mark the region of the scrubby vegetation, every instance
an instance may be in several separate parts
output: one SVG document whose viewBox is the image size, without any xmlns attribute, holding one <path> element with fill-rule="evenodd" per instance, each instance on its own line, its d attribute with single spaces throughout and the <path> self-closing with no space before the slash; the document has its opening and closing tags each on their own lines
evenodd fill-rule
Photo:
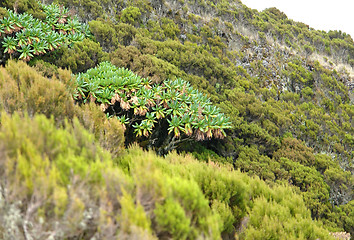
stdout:
<svg viewBox="0 0 354 240">
<path fill-rule="evenodd" d="M 277 9 L 268 9 L 262 12 L 249 9 L 238 1 L 102 1 L 60 1 L 61 5 L 44 5 L 34 0 L 5 0 L 0 3 L 1 60 L 0 79 L 0 239 L 7 239 L 198 239 L 330 239 L 329 231 L 345 231 L 354 234 L 353 205 L 354 113 L 351 71 L 354 43 L 349 35 L 339 32 L 321 32 L 289 19 Z M 50 45 L 47 38 L 52 35 L 58 37 L 56 46 Z M 35 51 L 36 43 L 43 44 L 43 51 Z M 347 68 L 338 68 L 339 64 L 346 64 Z M 42 30 L 48 34 L 34 35 Z M 91 35 L 83 22 L 88 24 Z"/>
<path fill-rule="evenodd" d="M 43 115 L 36 115 L 32 119 L 27 116 L 20 117 L 17 113 L 11 116 L 4 112 L 1 115 L 0 139 L 2 148 L 1 167 L 1 196 L 0 200 L 1 216 L 0 236 L 5 239 L 21 239 L 26 238 L 47 239 L 47 237 L 81 239 L 108 239 L 114 237 L 121 239 L 141 238 L 148 239 L 164 238 L 185 239 L 194 239 L 200 237 L 219 240 L 221 236 L 234 236 L 237 227 L 245 228 L 240 237 L 247 239 L 263 238 L 268 235 L 281 238 L 330 239 L 329 234 L 310 218 L 310 214 L 301 197 L 288 187 L 279 186 L 272 189 L 259 179 L 249 177 L 245 174 L 212 164 L 201 163 L 189 156 L 180 156 L 175 153 L 170 154 L 163 159 L 150 152 L 144 152 L 136 147 L 129 148 L 125 153 L 114 159 L 94 141 L 94 137 L 75 118 L 72 123 L 66 122 L 63 127 L 57 128 L 53 118 L 48 119 Z"/>
</svg>

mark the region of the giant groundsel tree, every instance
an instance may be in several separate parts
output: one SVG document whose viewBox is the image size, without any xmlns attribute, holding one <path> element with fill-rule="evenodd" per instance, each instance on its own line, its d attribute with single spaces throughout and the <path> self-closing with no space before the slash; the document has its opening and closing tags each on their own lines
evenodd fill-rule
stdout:
<svg viewBox="0 0 354 240">
<path fill-rule="evenodd" d="M 57 4 L 45 5 L 39 3 L 45 16 L 43 20 L 38 19 L 27 13 L 19 14 L 11 10 L 6 10 L 6 15 L 1 19 L 0 17 L 0 39 L 2 51 L 5 55 L 1 61 L 3 63 L 10 55 L 21 60 L 28 61 L 33 57 L 37 55 L 41 55 L 54 50 L 65 45 L 69 45 L 82 40 L 89 35 L 88 26 L 80 23 L 76 17 L 70 17 L 68 9 Z"/>
<path fill-rule="evenodd" d="M 213 138 L 222 138 L 226 135 L 224 130 L 231 127 L 231 123 L 228 118 L 221 113 L 219 108 L 213 105 L 208 97 L 192 87 L 188 82 L 181 79 L 171 80 L 166 80 L 159 84 L 152 84 L 149 79 L 139 77 L 128 69 L 118 68 L 108 62 L 103 62 L 97 67 L 77 76 L 77 89 L 76 98 L 80 103 L 95 102 L 101 106 L 101 109 L 107 113 L 108 117 L 118 117 L 123 125 L 125 125 L 128 144 L 133 140 L 138 139 L 145 143 L 145 147 L 154 147 L 161 155 L 177 147 L 179 143 L 194 139 L 200 141 Z"/>
</svg>

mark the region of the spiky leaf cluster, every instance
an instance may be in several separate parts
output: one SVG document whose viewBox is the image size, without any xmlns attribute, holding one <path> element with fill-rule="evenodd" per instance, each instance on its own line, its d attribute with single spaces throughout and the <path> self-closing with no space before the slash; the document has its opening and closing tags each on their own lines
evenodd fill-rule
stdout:
<svg viewBox="0 0 354 240">
<path fill-rule="evenodd" d="M 220 112 L 220 109 L 213 105 L 208 97 L 199 91 L 193 88 L 188 82 L 181 79 L 171 80 L 166 80 L 160 84 L 153 84 L 146 78 L 141 78 L 129 70 L 122 68 L 118 68 L 108 62 L 103 62 L 97 67 L 77 76 L 77 100 L 85 102 L 90 101 L 100 104 L 103 111 L 108 111 L 118 105 L 120 110 L 117 114 L 122 123 L 126 125 L 131 124 L 137 137 L 143 136 L 148 137 L 152 132 L 158 123 L 160 119 L 166 119 L 168 123 L 167 135 L 172 134 L 177 138 L 180 138 L 182 134 L 186 137 L 193 137 L 199 140 L 209 139 L 213 137 L 218 138 L 222 138 L 226 135 L 224 129 L 232 127 L 229 119 Z"/>
<path fill-rule="evenodd" d="M 36 55 L 40 55 L 50 51 L 52 51 L 64 45 L 69 45 L 82 40 L 89 35 L 88 26 L 81 24 L 76 17 L 70 17 L 67 8 L 54 4 L 48 5 L 40 4 L 42 9 L 46 16 L 43 21 L 34 17 L 28 13 L 19 14 L 11 10 L 7 10 L 7 16 L 0 20 L 0 37 L 4 53 L 12 55 L 19 55 L 19 59 L 26 61 L 28 61 Z"/>
</svg>

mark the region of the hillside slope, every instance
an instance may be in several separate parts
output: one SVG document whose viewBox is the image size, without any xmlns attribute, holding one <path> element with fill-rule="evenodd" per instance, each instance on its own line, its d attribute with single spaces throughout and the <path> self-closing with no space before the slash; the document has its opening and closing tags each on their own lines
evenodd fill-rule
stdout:
<svg viewBox="0 0 354 240">
<path fill-rule="evenodd" d="M 161 237 L 179 237 L 194 238 L 199 234 L 221 234 L 226 239 L 235 233 L 242 239 L 263 238 L 259 230 L 264 227 L 272 234 L 279 230 L 298 238 L 318 238 L 317 222 L 311 230 L 288 232 L 288 227 L 270 226 L 273 217 L 258 219 L 268 208 L 271 216 L 278 207 L 268 205 L 284 191 L 289 191 L 302 197 L 299 204 L 310 210 L 312 218 L 324 223 L 326 228 L 334 231 L 344 230 L 353 234 L 353 213 L 354 105 L 353 83 L 354 45 L 351 36 L 335 31 L 325 32 L 315 30 L 304 24 L 295 22 L 287 18 L 285 14 L 273 8 L 260 12 L 247 8 L 239 1 L 154 1 L 142 0 L 138 1 L 88 0 L 83 2 L 65 0 L 60 2 L 89 25 L 92 36 L 54 51 L 47 55 L 35 57 L 28 63 L 39 71 L 33 75 L 42 75 L 50 79 L 60 79 L 63 85 L 58 85 L 61 103 L 52 108 L 36 97 L 45 93 L 44 98 L 51 98 L 50 93 L 44 91 L 52 80 L 44 80 L 45 84 L 34 85 L 29 92 L 17 83 L 17 74 L 27 67 L 11 62 L 1 77 L 0 107 L 7 112 L 25 111 L 32 117 L 37 113 L 53 116 L 58 125 L 63 124 L 65 118 L 72 119 L 76 116 L 84 126 L 94 134 L 97 142 L 128 166 L 141 167 L 121 156 L 122 130 L 116 118 L 106 119 L 93 104 L 78 106 L 72 98 L 78 85 L 70 79 L 70 73 L 59 68 L 69 68 L 75 74 L 84 72 L 104 61 L 109 61 L 118 67 L 125 67 L 142 77 L 147 77 L 157 84 L 169 79 L 182 78 L 207 95 L 232 120 L 232 128 L 226 130 L 227 138 L 181 144 L 176 147 L 179 153 L 190 152 L 201 162 L 205 161 L 218 166 L 226 164 L 251 176 L 257 176 L 263 181 L 247 183 L 247 189 L 257 188 L 257 184 L 281 189 L 286 185 L 290 189 L 258 198 L 256 203 L 251 192 L 258 190 L 247 190 L 245 194 L 252 200 L 244 202 L 250 209 L 234 209 L 217 202 L 220 198 L 211 198 L 202 186 L 201 201 L 208 201 L 210 209 L 199 216 L 207 222 L 217 218 L 212 206 L 218 209 L 222 222 L 216 228 L 207 230 L 201 225 L 182 226 L 177 232 L 165 233 L 185 217 L 181 211 L 175 213 L 180 220 L 156 223 L 149 207 L 141 203 L 146 215 L 142 214 L 138 200 L 133 200 L 127 195 L 121 195 L 135 203 L 135 211 L 140 211 L 135 223 L 143 229 L 138 233 Z M 15 6 L 18 12 L 26 11 L 39 18 L 43 18 L 36 2 L 31 0 L 20 0 Z M 176 194 L 170 193 L 163 197 L 175 199 L 160 204 L 174 205 Z M 14 8 L 13 1 L 8 0 L 0 3 L 0 7 Z M 251 222 L 245 230 L 238 228 L 246 218 Z M 5 64 L 8 57 L 1 48 L 1 63 Z M 298 219 L 296 225 L 305 226 L 308 222 Z M 301 210 L 303 219 L 309 219 L 305 210 Z M 178 177 L 197 180 L 187 175 L 182 174 Z M 144 147 L 148 139 L 142 139 L 139 144 Z M 125 174 L 136 174 L 127 167 Z M 162 159 L 154 156 L 151 164 Z M 286 214 L 274 221 L 284 221 Z M 134 148 L 128 155 L 141 151 Z M 2 8 L 0 16 L 6 15 L 6 11 Z M 291 204 L 285 203 L 285 213 Z M 135 185 L 140 181 L 134 178 Z M 178 203 L 180 208 L 185 203 Z M 289 216 L 294 216 L 292 210 Z"/>
<path fill-rule="evenodd" d="M 43 77 L 35 70 L 23 63 L 10 61 L 6 68 L 0 68 L 0 82 L 9 84 L 7 90 L 13 93 L 17 91 L 17 95 L 7 95 L 5 91 L 0 92 L 0 107 L 8 112 L 1 111 L 0 140 L 1 152 L 0 159 L 0 238 L 5 239 L 146 239 L 234 239 L 263 239 L 267 236 L 276 239 L 292 238 L 303 239 L 332 239 L 320 222 L 314 221 L 301 196 L 293 188 L 283 185 L 268 186 L 264 181 L 213 162 L 205 163 L 198 161 L 189 155 L 178 155 L 175 151 L 163 158 L 152 152 L 145 152 L 137 146 L 133 146 L 126 150 L 121 150 L 123 143 L 122 127 L 115 118 L 106 119 L 99 107 L 94 105 L 74 106 L 71 98 L 66 90 L 62 91 L 69 78 L 65 71 L 60 70 L 59 79 L 50 79 Z M 40 93 L 46 102 L 57 102 L 61 104 L 51 106 L 40 104 L 41 100 L 34 95 Z M 25 87 L 24 82 L 31 83 Z"/>
</svg>

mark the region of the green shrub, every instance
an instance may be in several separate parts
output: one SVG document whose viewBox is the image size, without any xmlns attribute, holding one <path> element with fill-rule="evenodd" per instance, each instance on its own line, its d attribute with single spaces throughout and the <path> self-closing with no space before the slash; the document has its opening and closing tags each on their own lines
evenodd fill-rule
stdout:
<svg viewBox="0 0 354 240">
<path fill-rule="evenodd" d="M 107 60 L 107 53 L 103 52 L 103 51 L 99 43 L 97 43 L 89 39 L 84 39 L 84 40 L 73 45 L 73 47 L 71 48 L 64 47 L 58 51 L 59 56 L 52 60 L 57 66 L 70 69 L 74 73 L 84 72 L 89 69 L 94 67 L 101 62 Z"/>
<path fill-rule="evenodd" d="M 312 224 L 308 214 L 306 214 L 306 209 L 302 202 L 301 197 L 292 195 L 284 196 L 281 204 L 276 201 L 268 201 L 262 197 L 256 200 L 249 218 L 248 226 L 241 238 L 244 239 L 319 239 L 332 239 L 327 231 L 325 232 L 315 224 Z"/>
<path fill-rule="evenodd" d="M 156 221 L 161 229 L 158 230 L 162 232 L 161 237 L 163 236 L 163 232 L 170 233 L 172 238 L 177 239 L 185 239 L 189 236 L 191 220 L 187 217 L 185 212 L 182 206 L 177 202 L 171 199 L 167 199 L 163 205 L 157 204 L 156 208 L 154 212 L 156 216 Z"/>
<path fill-rule="evenodd" d="M 104 210 L 111 205 L 107 202 L 100 210 L 99 198 L 103 204 L 109 192 L 115 202 L 122 192 L 104 185 L 114 183 L 120 188 L 131 189 L 128 178 L 118 169 L 113 167 L 111 155 L 95 143 L 94 136 L 85 130 L 78 120 L 74 119 L 72 124 L 65 122 L 62 127 L 57 128 L 53 118 L 49 119 L 45 116 L 36 114 L 33 118 L 27 116 L 21 117 L 16 113 L 11 116 L 2 111 L 0 123 L 0 144 L 1 148 L 0 169 L 1 191 L 7 192 L 0 197 L 0 239 L 19 239 L 24 236 L 21 229 L 25 228 L 27 237 L 42 239 L 50 232 L 57 238 L 66 238 L 71 237 L 85 239 L 90 239 L 90 234 L 98 229 L 103 230 L 102 237 L 111 234 L 104 224 Z M 109 172 L 114 169 L 114 174 Z"/>
<path fill-rule="evenodd" d="M 170 211 L 173 216 L 163 218 L 159 220 L 164 227 L 173 221 L 178 222 L 186 216 L 191 216 L 195 214 L 202 216 L 210 211 L 206 206 L 210 204 L 212 211 L 217 215 L 213 217 L 213 224 L 218 226 L 222 232 L 223 236 L 232 236 L 236 233 L 241 239 L 262 239 L 268 236 L 272 236 L 276 239 L 303 238 L 315 239 L 319 237 L 329 240 L 329 234 L 325 232 L 319 224 L 312 221 L 310 212 L 306 207 L 301 195 L 296 194 L 291 188 L 282 186 L 275 186 L 271 188 L 262 181 L 248 176 L 237 171 L 230 170 L 222 166 L 210 163 L 209 164 L 198 162 L 189 156 L 182 157 L 175 153 L 171 153 L 163 159 L 151 153 L 141 151 L 135 147 L 128 150 L 128 155 L 119 158 L 118 163 L 129 173 L 135 175 L 137 179 L 144 179 L 138 190 L 141 196 L 145 196 L 145 200 L 149 205 L 141 202 L 145 207 L 151 206 L 153 199 L 166 199 L 169 194 L 169 188 L 173 191 L 174 198 L 162 201 L 158 206 L 157 214 L 162 217 L 162 209 Z M 198 185 L 209 204 L 205 205 L 204 201 L 194 183 Z M 177 224 L 180 235 L 186 229 L 185 225 Z M 162 185 L 160 181 L 161 170 L 167 178 Z M 172 201 L 179 198 L 179 204 Z M 187 182 L 181 179 L 190 179 Z M 235 231 L 242 228 L 241 232 Z M 183 208 L 186 214 L 182 213 Z M 175 209 L 172 213 L 173 205 Z"/>
<path fill-rule="evenodd" d="M 114 157 L 120 154 L 124 148 L 124 127 L 120 121 L 116 118 L 109 118 L 108 120 L 106 116 L 96 104 L 90 103 L 76 108 L 75 116 L 76 116 L 84 127 L 92 133 L 99 142 L 101 146 L 110 151 L 110 152 Z"/>
<path fill-rule="evenodd" d="M 158 237 L 172 236 L 182 238 L 195 239 L 203 235 L 213 239 L 220 239 L 220 226 L 219 219 L 209 207 L 207 198 L 204 195 L 199 184 L 192 179 L 185 177 L 178 172 L 172 173 L 174 167 L 169 164 L 152 152 L 144 152 L 136 147 L 134 147 L 128 150 L 128 154 L 118 158 L 118 164 L 127 170 L 133 177 L 136 183 L 136 196 L 140 204 L 148 211 L 153 210 L 155 214 L 150 216 L 155 218 L 155 224 L 153 224 L 153 228 Z"/>
<path fill-rule="evenodd" d="M 70 94 L 63 83 L 54 79 L 50 80 L 42 76 L 37 72 L 26 64 L 22 62 L 9 61 L 7 67 L 0 69 L 0 108 L 11 114 L 16 111 L 20 111 L 25 112 L 31 116 L 37 113 L 45 114 L 48 117 L 53 117 L 58 122 L 63 122 L 65 118 L 72 119 L 74 115 L 74 103 Z"/>
<path fill-rule="evenodd" d="M 128 7 L 121 12 L 121 16 L 120 20 L 124 23 L 128 23 L 134 25 L 135 23 L 139 23 L 139 21 L 141 14 L 140 9 L 136 7 L 131 7 L 133 6 L 129 7 Z"/>
</svg>

